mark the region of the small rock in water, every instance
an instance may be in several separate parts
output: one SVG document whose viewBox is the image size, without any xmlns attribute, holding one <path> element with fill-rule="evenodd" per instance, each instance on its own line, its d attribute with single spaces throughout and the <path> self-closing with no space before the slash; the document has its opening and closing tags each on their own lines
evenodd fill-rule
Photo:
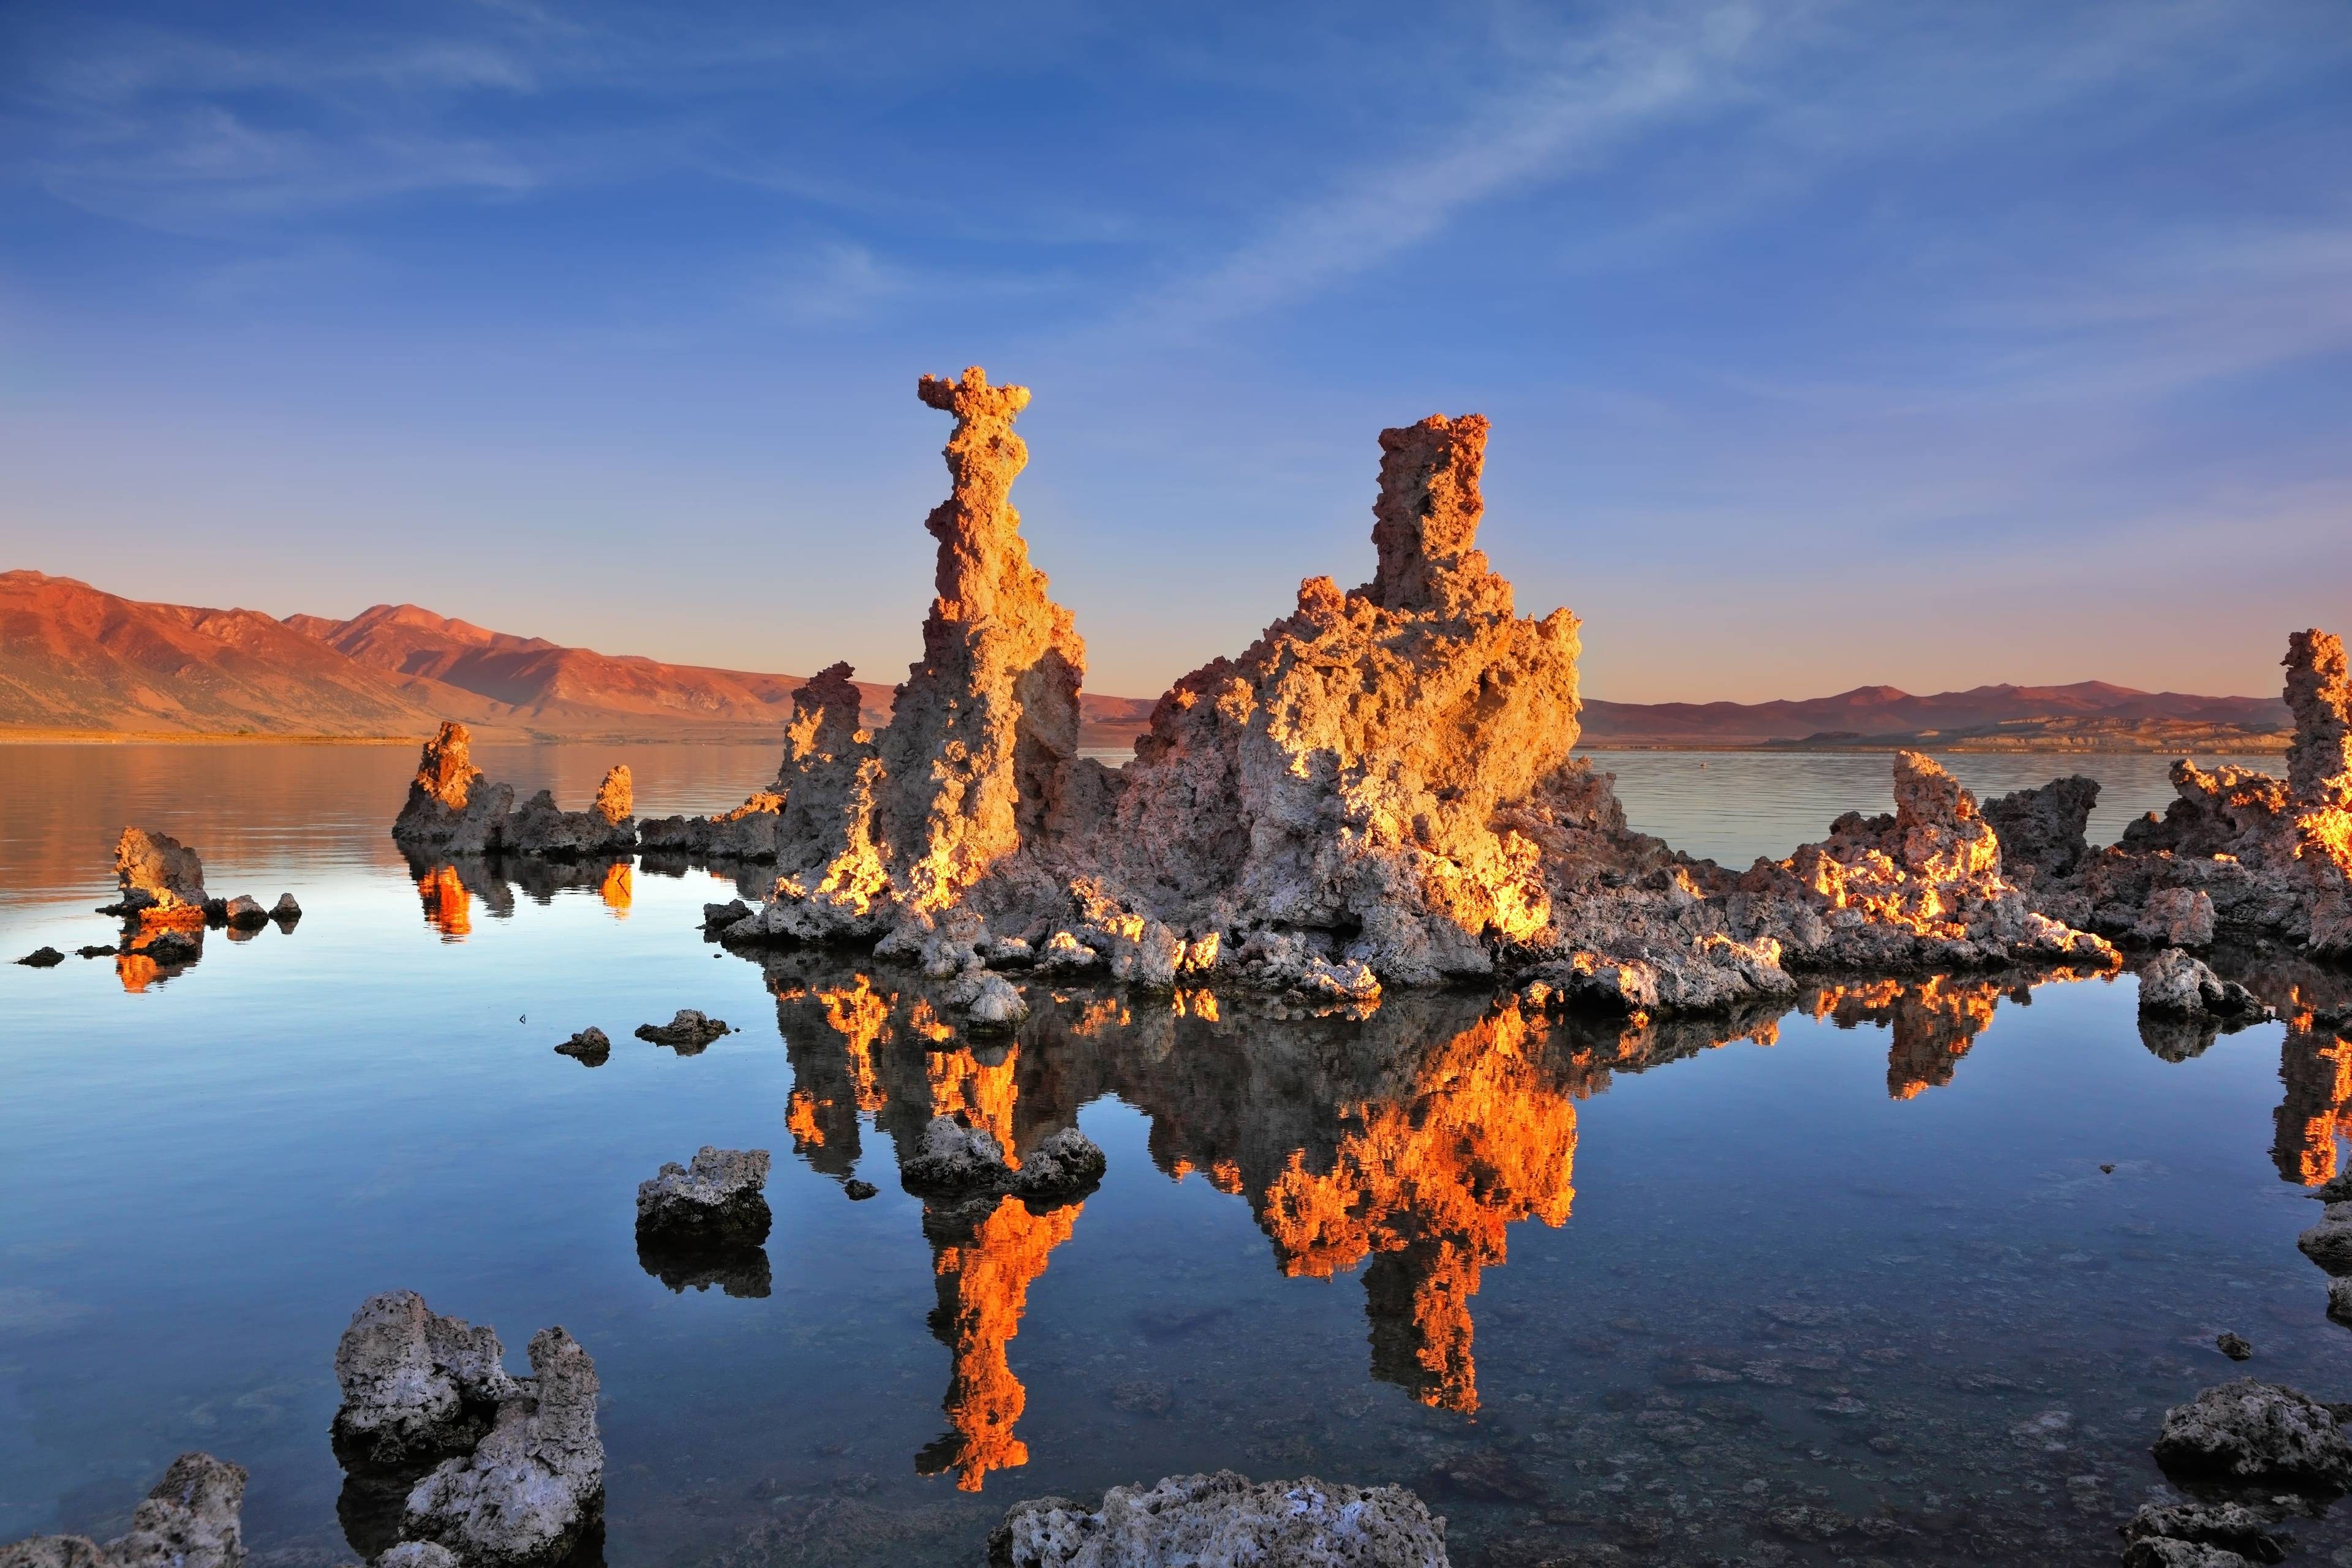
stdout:
<svg viewBox="0 0 2352 1568">
<path fill-rule="evenodd" d="M 76 955 L 85 959 L 115 956 L 119 951 L 116 947 L 103 944 L 89 944 L 77 949 Z"/>
<path fill-rule="evenodd" d="M 911 1189 L 953 1190 L 1001 1185 L 1009 1181 L 1012 1172 L 994 1136 L 984 1129 L 970 1127 L 951 1114 L 934 1118 L 927 1126 L 918 1150 L 901 1163 L 901 1180 Z"/>
<path fill-rule="evenodd" d="M 2101 1164 L 2099 1168 L 2103 1173 L 2112 1173 L 2116 1168 L 2116 1164 L 2110 1163 Z"/>
<path fill-rule="evenodd" d="M 2249 1342 L 2233 1331 L 2224 1331 L 2218 1336 L 2215 1342 L 2220 1352 L 2232 1361 L 2242 1362 L 2252 1358 L 2254 1352 Z"/>
<path fill-rule="evenodd" d="M 1176 1564 L 1313 1564 L 1317 1568 L 1448 1568 L 1444 1526 L 1410 1490 L 1392 1485 L 1362 1489 L 1307 1478 L 1255 1484 L 1233 1472 L 1166 1478 L 1154 1486 L 1113 1487 L 1094 1511 L 1068 1499 L 1051 1497 L 1014 1504 L 989 1539 L 987 1563 L 995 1568 L 1169 1568 Z"/>
<path fill-rule="evenodd" d="M 599 1028 L 592 1026 L 578 1032 L 567 1041 L 553 1047 L 555 1052 L 572 1058 L 592 1068 L 603 1065 L 609 1058 L 610 1044 L 608 1037 Z"/>
<path fill-rule="evenodd" d="M 289 927 L 301 919 L 303 912 L 299 903 L 290 893 L 282 893 L 268 912 L 268 918 Z"/>
<path fill-rule="evenodd" d="M 1063 1129 L 1044 1140 L 1024 1158 L 1022 1168 L 1013 1173 L 1010 1184 L 1014 1194 L 1029 1199 L 1066 1199 L 1082 1194 L 1099 1184 L 1108 1165 L 1102 1150 L 1074 1127 Z"/>
<path fill-rule="evenodd" d="M 668 1046 L 682 1055 L 698 1053 L 710 1042 L 731 1031 L 724 1020 L 709 1017 L 698 1010 L 680 1008 L 667 1026 L 642 1025 L 635 1031 L 636 1037 L 659 1045 Z"/>
<path fill-rule="evenodd" d="M 879 1189 L 873 1184 L 861 1179 L 852 1178 L 845 1184 L 845 1191 L 851 1201 L 863 1201 L 877 1195 Z"/>
<path fill-rule="evenodd" d="M 2143 969 L 2140 978 L 2139 1007 L 2142 1012 L 2178 1016 L 2214 1016 L 2225 1017 L 2268 1018 L 2272 1011 L 2242 985 L 2221 980 L 2207 964 L 2176 947 L 2162 952 Z"/>
<path fill-rule="evenodd" d="M 257 900 L 248 895 L 241 894 L 227 900 L 223 909 L 223 916 L 226 925 L 238 930 L 257 930 L 268 922 L 270 916 Z"/>
<path fill-rule="evenodd" d="M 715 1241 L 753 1246 L 764 1240 L 772 1226 L 772 1215 L 763 1194 L 772 1158 L 766 1150 L 738 1151 L 702 1146 L 688 1166 L 666 1162 L 656 1177 L 640 1184 L 636 1201 L 638 1229 L 683 1233 Z"/>
<path fill-rule="evenodd" d="M 51 967 L 62 963 L 65 955 L 57 949 L 45 945 L 15 962 L 21 965 L 40 968 Z"/>
</svg>

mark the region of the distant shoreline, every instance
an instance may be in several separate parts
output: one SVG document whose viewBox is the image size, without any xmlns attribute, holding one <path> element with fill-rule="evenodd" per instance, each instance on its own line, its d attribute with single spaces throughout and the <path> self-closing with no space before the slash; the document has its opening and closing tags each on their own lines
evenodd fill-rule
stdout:
<svg viewBox="0 0 2352 1568">
<path fill-rule="evenodd" d="M 1941 745 L 1931 740 L 1841 745 L 1696 739 L 1579 741 L 1578 754 L 1621 752 L 1705 752 L 1748 755 L 1802 754 L 1888 755 L 1906 749 L 1941 754 L 2056 756 L 2148 755 L 2279 755 L 2286 750 L 2285 737 L 2265 738 L 2217 746 L 2001 744 L 1969 739 Z M 155 744 L 200 745 L 418 746 L 428 738 L 425 734 L 355 736 L 14 729 L 0 727 L 0 744 L 94 745 Z M 781 742 L 781 734 L 700 735 L 594 735 L 483 732 L 476 730 L 478 745 L 764 745 Z M 1081 744 L 1080 755 L 1125 754 L 1132 742 Z"/>
</svg>

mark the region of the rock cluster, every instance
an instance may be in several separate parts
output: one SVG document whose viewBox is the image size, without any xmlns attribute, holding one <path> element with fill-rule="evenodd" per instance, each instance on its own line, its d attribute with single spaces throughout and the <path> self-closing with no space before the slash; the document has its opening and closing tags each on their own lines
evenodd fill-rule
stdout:
<svg viewBox="0 0 2352 1568">
<path fill-rule="evenodd" d="M 1396 1485 L 1363 1489 L 1306 1479 L 1255 1484 L 1233 1472 L 1166 1478 L 1155 1485 L 1112 1488 L 1095 1510 L 1063 1498 L 1045 1498 L 1014 1505 L 989 1539 L 990 1568 L 1240 1568 L 1245 1564 L 1300 1563 L 1323 1568 L 1446 1568 L 1444 1519 L 1433 1517 L 1414 1494 Z"/>
<path fill-rule="evenodd" d="M 2119 844 L 2095 852 L 2070 837 L 2056 858 L 2073 854 L 2073 866 L 2035 880 L 2031 893 L 2036 908 L 2058 919 L 2122 939 L 2180 947 L 2206 947 L 2218 938 L 2279 943 L 2319 956 L 2352 955 L 2352 684 L 2341 639 L 2315 628 L 2290 636 L 2284 693 L 2295 724 L 2284 778 L 2226 763 L 2208 771 L 2183 758 L 2171 770 L 2177 797 L 2162 816 L 2151 815 L 2127 826 Z M 2084 789 L 2089 780 L 2060 780 L 2034 795 Z"/>
<path fill-rule="evenodd" d="M 1101 1150 L 1076 1128 L 1066 1128 L 1041 1140 L 1014 1169 L 993 1133 L 953 1114 L 941 1114 L 926 1124 L 919 1145 L 901 1162 L 902 1183 L 909 1191 L 982 1199 L 1007 1193 L 1042 1205 L 1066 1203 L 1083 1196 L 1100 1183 L 1108 1164 Z"/>
<path fill-rule="evenodd" d="M 138 928 L 163 927 L 188 930 L 226 926 L 235 931 L 250 932 L 275 920 L 286 930 L 300 918 L 300 909 L 289 894 L 281 895 L 276 907 L 266 910 L 249 894 L 225 900 L 209 895 L 205 888 L 204 869 L 199 853 L 172 837 L 126 826 L 115 847 L 118 900 L 99 912 L 119 916 Z"/>
<path fill-rule="evenodd" d="M 2221 980 L 2209 966 L 2184 951 L 2167 948 L 2140 969 L 2139 1011 L 2182 1017 L 2209 1016 L 2257 1021 L 2269 1019 L 2273 1011 L 2242 985 Z"/>
<path fill-rule="evenodd" d="M 604 1457 L 596 1422 L 597 1381 L 591 1358 L 561 1327 L 543 1330 L 528 1346 L 532 1374 L 517 1379 L 505 1372 L 496 1331 L 434 1313 L 414 1291 L 385 1292 L 362 1304 L 339 1343 L 334 1367 L 343 1397 L 331 1431 L 349 1476 L 344 1510 L 388 1512 L 378 1527 L 389 1538 L 362 1544 L 373 1552 L 400 1542 L 436 1543 L 467 1564 L 533 1565 L 555 1563 L 602 1520 Z M 411 1568 L 432 1568 L 430 1552 L 419 1554 Z"/>
<path fill-rule="evenodd" d="M 1719 1007 L 1796 992 L 1790 970 L 2117 962 L 2110 944 L 2034 910 L 2002 868 L 1998 833 L 1950 776 L 1923 756 L 1899 759 L 1893 816 L 1842 819 L 1826 842 L 1738 876 L 1628 830 L 1607 779 L 1569 754 L 1578 736 L 1577 619 L 1566 610 L 1528 619 L 1476 545 L 1487 421 L 1440 416 L 1381 433 L 1372 580 L 1349 592 L 1318 576 L 1247 651 L 1187 674 L 1160 700 L 1130 764 L 1115 771 L 1074 755 L 1082 645 L 1026 554 L 1008 491 L 1027 456 L 1011 424 L 1029 395 L 970 370 L 958 381 L 924 377 L 919 395 L 957 419 L 946 451 L 953 491 L 926 523 L 939 543 L 938 585 L 923 647 L 882 731 L 865 732 L 845 666 L 796 692 L 794 728 L 773 790 L 753 798 L 773 820 L 777 879 L 763 908 L 706 910 L 706 931 L 733 944 L 861 939 L 922 963 L 968 1028 L 1007 1027 L 1026 1009 L 1014 988 L 981 972 L 1019 968 L 1161 988 L 1234 981 L 1340 1006 L 1372 1002 L 1383 988 L 1509 974 L 1559 1001 L 1600 1000 L 1636 1010 Z M 2003 807 L 2033 874 L 2064 865 L 2090 797 L 2064 789 Z"/>
<path fill-rule="evenodd" d="M 2243 1504 L 2185 1502 L 2144 1504 L 2122 1528 L 2127 1544 L 2122 1558 L 2126 1568 L 2238 1568 L 2241 1563 L 2277 1563 L 2285 1558 L 2284 1541 L 2272 1530 L 2270 1519 Z"/>
<path fill-rule="evenodd" d="M 101 1544 L 80 1536 L 37 1536 L 0 1547 L 0 1568 L 237 1568 L 246 1561 L 241 1525 L 241 1507 L 248 1473 L 242 1468 L 201 1452 L 181 1454 L 133 1512 L 129 1532 Z"/>
<path fill-rule="evenodd" d="M 631 777 L 626 765 L 615 765 L 607 773 L 587 811 L 562 812 L 549 791 L 541 791 L 517 808 L 511 785 L 490 782 L 470 762 L 470 735 L 465 725 L 449 721 L 424 745 L 418 769 L 392 831 L 396 841 L 410 852 L 457 857 L 507 854 L 572 858 L 628 851 L 638 842 Z"/>
</svg>

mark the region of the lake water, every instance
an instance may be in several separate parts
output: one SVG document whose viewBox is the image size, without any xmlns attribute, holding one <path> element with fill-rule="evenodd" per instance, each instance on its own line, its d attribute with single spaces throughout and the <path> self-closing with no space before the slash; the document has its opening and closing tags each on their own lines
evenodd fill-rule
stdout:
<svg viewBox="0 0 2352 1568">
<path fill-rule="evenodd" d="M 594 1355 L 603 1384 L 610 1563 L 973 1563 L 1006 1504 L 1203 1468 L 1411 1485 L 1448 1519 L 1455 1563 L 1530 1565 L 1608 1543 L 1636 1563 L 2113 1562 L 2117 1521 L 2163 1484 L 2147 1451 L 2167 1405 L 2238 1372 L 2211 1343 L 2227 1328 L 2254 1342 L 2248 1373 L 2352 1397 L 2352 1343 L 2293 1239 L 2316 1215 L 2303 1188 L 2334 1169 L 2347 1047 L 2268 1024 L 2212 1040 L 2140 1037 L 2130 977 L 2011 986 L 1952 979 L 1813 993 L 1789 1013 L 1641 1029 L 1534 1020 L 1472 995 L 1394 996 L 1366 1017 L 1294 1016 L 1246 998 L 1035 990 L 1036 1016 L 1013 1045 L 975 1051 L 939 1029 L 912 974 L 835 960 L 742 961 L 698 940 L 698 906 L 738 890 L 707 871 L 619 863 L 504 879 L 409 868 L 385 835 L 415 761 L 408 747 L 0 747 L 0 953 L 110 942 L 111 840 L 132 821 L 199 847 L 215 893 L 296 894 L 307 914 L 168 973 L 132 957 L 0 974 L 0 1542 L 39 1530 L 112 1532 L 176 1452 L 202 1447 L 248 1467 L 247 1541 L 268 1568 L 351 1562 L 329 1442 L 334 1342 L 362 1299 L 402 1286 L 520 1346 L 560 1321 Z M 1817 836 L 1841 810 L 1888 808 L 1885 757 L 1606 754 L 1635 825 L 1736 865 Z M 674 1289 L 634 1246 L 635 1184 L 702 1144 L 772 1149 L 775 1228 L 758 1264 Z M 1102 1188 L 1064 1209 L 930 1214 L 898 1184 L 898 1152 L 939 1110 L 965 1110 L 1023 1148 L 1075 1121 L 1108 1153 Z M 628 752 L 643 813 L 731 805 L 774 767 L 767 750 L 638 746 Z M 1957 758 L 1962 780 L 1994 792 L 2080 769 L 2106 781 L 2099 836 L 2168 798 L 2163 759 Z M 479 748 L 491 774 L 582 805 L 616 753 L 594 747 Z M 740 1029 L 689 1057 L 628 1037 L 688 1005 Z M 2352 1522 L 2304 1522 L 2300 1560 L 2352 1562 Z M 2259 972 L 2273 999 L 2336 1000 L 2352 978 Z M 588 1069 L 551 1047 L 589 1023 L 614 1037 L 610 1062 Z"/>
</svg>

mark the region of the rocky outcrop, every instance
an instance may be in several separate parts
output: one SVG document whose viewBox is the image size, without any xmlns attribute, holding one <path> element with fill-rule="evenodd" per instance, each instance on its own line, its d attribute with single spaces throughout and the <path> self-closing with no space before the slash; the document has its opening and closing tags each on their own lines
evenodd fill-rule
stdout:
<svg viewBox="0 0 2352 1568">
<path fill-rule="evenodd" d="M 592 1026 L 575 1033 L 566 1041 L 553 1047 L 556 1053 L 568 1056 L 591 1068 L 601 1066 L 610 1058 L 610 1039 L 601 1028 Z"/>
<path fill-rule="evenodd" d="M 2352 1480 L 2352 1450 L 2329 1407 L 2296 1390 L 2246 1378 L 2201 1390 L 2191 1402 L 2168 1409 L 2153 1453 L 2166 1471 L 2184 1477 L 2301 1488 L 2340 1489 Z"/>
<path fill-rule="evenodd" d="M 2054 916 L 2119 937 L 2178 946 L 2204 946 L 2218 939 L 2282 943 L 2319 956 L 2352 955 L 2352 760 L 2347 760 L 2347 731 L 2352 731 L 2352 689 L 2341 640 L 2314 628 L 2290 637 L 2284 692 L 2294 723 L 2284 778 L 2227 763 L 2208 771 L 2183 758 L 2171 769 L 2176 799 L 2161 816 L 2151 815 L 2127 826 L 2119 844 L 2084 857 L 2072 873 L 2033 888 L 2035 906 Z"/>
<path fill-rule="evenodd" d="M 1074 1127 L 1062 1129 L 1039 1142 L 1015 1169 L 993 1133 L 955 1114 L 940 1114 L 927 1123 L 918 1146 L 901 1160 L 901 1181 L 909 1192 L 964 1199 L 991 1199 L 1006 1193 L 1045 1207 L 1083 1198 L 1099 1184 L 1107 1166 L 1102 1150 Z"/>
<path fill-rule="evenodd" d="M 1791 970 L 2116 963 L 2111 946 L 2028 904 L 2020 879 L 2054 876 L 2077 859 L 2094 787 L 2068 784 L 2008 799 L 1999 814 L 2018 847 L 2020 876 L 2005 875 L 1998 830 L 1944 770 L 1915 753 L 1898 758 L 1894 816 L 1841 820 L 1826 842 L 1739 877 L 1628 830 L 1607 778 L 1569 755 L 1578 735 L 1577 619 L 1566 610 L 1528 619 L 1477 547 L 1487 421 L 1439 416 L 1381 433 L 1371 580 L 1349 592 L 1318 576 L 1247 651 L 1187 674 L 1159 701 L 1131 763 L 1116 771 L 1074 756 L 1082 645 L 1028 559 L 1007 494 L 1026 457 L 1011 426 L 1027 392 L 992 385 L 976 368 L 956 382 L 925 377 L 920 395 L 958 421 L 946 450 L 954 490 L 926 524 L 939 542 L 938 595 L 925 627 L 925 649 L 878 735 L 859 730 L 857 695 L 842 666 L 796 693 L 794 728 L 774 791 L 777 879 L 764 908 L 706 925 L 730 944 L 866 940 L 950 983 L 944 1001 L 970 1028 L 1017 1022 L 1015 990 L 979 972 L 1027 967 L 1051 978 L 1089 973 L 1149 989 L 1234 982 L 1336 1006 L 1367 1006 L 1387 987 L 1508 975 L 1559 1004 L 1598 1001 L 1628 1010 L 1726 1008 L 1796 993 Z"/>
<path fill-rule="evenodd" d="M 208 901 L 203 867 L 198 853 L 168 836 L 126 826 L 115 848 L 115 867 L 119 890 L 118 902 L 103 911 L 160 923 L 202 923 Z"/>
<path fill-rule="evenodd" d="M 407 1497 L 403 1524 L 405 1538 L 444 1545 L 463 1563 L 488 1568 L 532 1568 L 559 1562 L 602 1518 L 604 1457 L 597 1425 L 598 1378 L 587 1352 L 559 1326 L 535 1334 L 528 1348 L 533 1374 L 499 1408 L 495 1422 L 470 1454 L 443 1461 Z"/>
<path fill-rule="evenodd" d="M 2003 868 L 2015 881 L 2027 881 L 2026 872 L 2043 878 L 2060 878 L 2071 873 L 2089 852 L 2085 829 L 2101 791 L 2098 782 L 2086 776 L 2075 775 L 1984 801 L 1981 813 L 1999 838 Z"/>
<path fill-rule="evenodd" d="M 636 1201 L 636 1224 L 640 1233 L 657 1232 L 682 1239 L 754 1245 L 766 1239 L 772 1217 L 763 1193 L 772 1160 L 766 1150 L 737 1151 L 703 1146 L 688 1165 L 666 1162 L 656 1177 L 639 1185 Z"/>
<path fill-rule="evenodd" d="M 2139 1011 L 2179 1017 L 2210 1016 L 2259 1020 L 2270 1017 L 2272 1011 L 2242 985 L 2221 980 L 2209 966 L 2185 952 L 2169 948 L 2148 962 L 2140 971 Z"/>
<path fill-rule="evenodd" d="M 182 1454 L 133 1512 L 129 1532 L 101 1544 L 79 1536 L 37 1536 L 0 1547 L 0 1568 L 239 1568 L 246 1559 L 241 1525 L 241 1506 L 248 1473 L 242 1468 L 199 1451 Z"/>
<path fill-rule="evenodd" d="M 331 1429 L 337 1451 L 346 1461 L 394 1467 L 468 1449 L 488 1431 L 500 1404 L 516 1396 L 519 1385 L 502 1368 L 502 1348 L 494 1329 L 433 1312 L 415 1291 L 394 1290 L 371 1298 L 357 1310 L 336 1348 L 335 1373 L 343 1395 Z"/>
<path fill-rule="evenodd" d="M 425 744 L 406 800 L 394 825 L 393 836 L 409 853 L 457 857 L 509 854 L 568 859 L 628 851 L 636 846 L 632 776 L 625 764 L 609 770 L 588 810 L 564 813 L 548 791 L 540 792 L 516 808 L 511 785 L 488 782 L 470 762 L 470 735 L 465 725 L 449 721 Z"/>
<path fill-rule="evenodd" d="M 990 1568 L 1241 1568 L 1244 1564 L 1301 1563 L 1324 1568 L 1446 1568 L 1444 1525 L 1411 1492 L 1396 1485 L 1362 1489 L 1306 1479 L 1255 1484 L 1233 1472 L 1166 1478 L 1155 1485 L 1112 1488 L 1095 1510 L 1059 1497 L 1015 1504 L 989 1539 Z"/>
</svg>

